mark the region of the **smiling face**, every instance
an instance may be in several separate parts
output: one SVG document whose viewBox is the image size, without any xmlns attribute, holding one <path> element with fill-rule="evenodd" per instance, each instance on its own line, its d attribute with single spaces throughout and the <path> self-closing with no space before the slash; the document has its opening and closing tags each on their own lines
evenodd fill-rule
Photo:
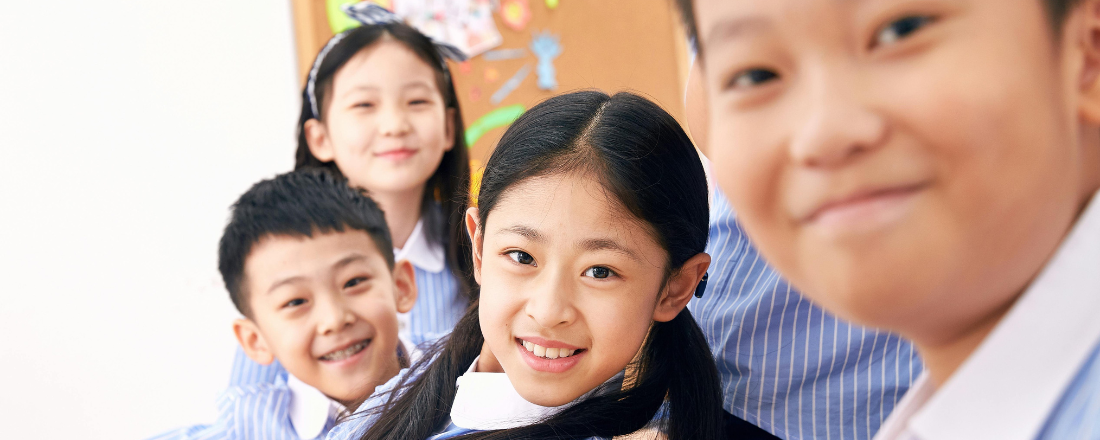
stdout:
<svg viewBox="0 0 1100 440">
<path fill-rule="evenodd" d="M 521 396 L 533 403 L 545 406 L 560 406 L 577 398 L 621 372 L 639 350 L 653 321 L 665 277 L 667 253 L 652 237 L 650 231 L 627 212 L 607 202 L 613 199 L 598 182 L 586 176 L 559 175 L 529 179 L 508 189 L 480 229 L 471 230 L 475 245 L 475 266 L 480 284 L 480 323 L 487 346 Z M 477 228 L 476 209 L 471 209 L 467 222 L 468 227 Z"/>
<path fill-rule="evenodd" d="M 246 261 L 244 281 L 252 317 L 234 323 L 238 338 L 250 357 L 264 364 L 277 358 L 290 374 L 337 400 L 345 403 L 362 397 L 396 374 L 400 369 L 397 356 L 397 313 L 410 310 L 416 296 L 411 265 L 400 261 L 392 273 L 367 232 L 349 230 L 345 232 L 317 233 L 310 237 L 270 236 L 256 243 Z"/>
<path fill-rule="evenodd" d="M 710 155 L 718 182 L 738 211 L 739 218 L 769 260 L 817 302 L 846 317 L 920 337 L 929 342 L 963 331 L 965 326 L 1003 310 L 1051 256 L 1085 199 L 1078 121 L 1080 57 L 1068 57 L 1073 41 L 1056 45 L 1040 1 L 968 0 L 893 0 L 871 1 L 805 0 L 697 0 L 695 4 L 709 100 Z"/>
<path fill-rule="evenodd" d="M 379 41 L 356 54 L 334 75 L 323 112 L 324 122 L 311 121 L 305 126 L 311 151 L 322 162 L 333 161 L 353 186 L 364 188 L 374 193 L 402 193 L 421 190 L 439 165 L 445 152 L 454 146 L 453 109 L 447 109 L 437 84 L 436 71 L 406 46 L 388 36 L 384 36 Z"/>
</svg>

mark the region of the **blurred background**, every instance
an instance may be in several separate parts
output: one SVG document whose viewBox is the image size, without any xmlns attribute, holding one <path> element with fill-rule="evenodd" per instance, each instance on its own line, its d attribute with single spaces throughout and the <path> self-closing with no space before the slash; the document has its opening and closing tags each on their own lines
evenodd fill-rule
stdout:
<svg viewBox="0 0 1100 440">
<path fill-rule="evenodd" d="M 230 324 L 236 316 L 216 268 L 216 246 L 231 203 L 254 182 L 292 169 L 302 81 L 316 53 L 332 33 L 350 25 L 338 7 L 351 1 L 318 0 L 150 1 L 122 0 L 56 0 L 48 2 L 10 1 L 0 5 L 0 249 L 0 284 L 5 302 L 0 310 L 0 438 L 142 439 L 173 428 L 214 421 L 216 396 L 226 387 L 235 346 Z M 649 96 L 680 118 L 689 55 L 669 0 L 379 0 L 424 31 L 476 54 L 468 63 L 451 65 L 476 166 L 483 162 L 509 122 L 527 108 L 556 93 L 592 87 L 611 92 L 628 89 Z"/>
</svg>

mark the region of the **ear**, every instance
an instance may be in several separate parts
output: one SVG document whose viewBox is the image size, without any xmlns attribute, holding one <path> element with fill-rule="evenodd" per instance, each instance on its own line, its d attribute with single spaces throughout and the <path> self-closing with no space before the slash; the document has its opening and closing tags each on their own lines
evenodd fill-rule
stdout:
<svg viewBox="0 0 1100 440">
<path fill-rule="evenodd" d="M 233 329 L 237 339 L 247 356 L 256 362 L 262 365 L 268 365 L 273 362 L 274 356 L 263 336 L 256 325 L 251 319 L 238 319 L 233 322 Z"/>
<path fill-rule="evenodd" d="M 447 108 L 445 111 L 445 146 L 444 151 L 451 151 L 455 146 L 455 115 L 456 109 L 452 108 Z"/>
<path fill-rule="evenodd" d="M 408 313 L 414 306 L 418 295 L 417 286 L 415 280 L 415 273 L 413 265 L 406 260 L 399 260 L 395 264 L 393 275 L 395 291 L 396 309 L 400 313 Z"/>
<path fill-rule="evenodd" d="M 1079 96 L 1078 112 L 1083 121 L 1092 125 L 1100 125 L 1100 0 L 1084 0 L 1066 19 L 1064 40 L 1070 43 L 1066 49 L 1069 53 L 1063 54 L 1067 62 L 1077 64 L 1068 66 L 1078 76 Z"/>
<path fill-rule="evenodd" d="M 331 144 L 331 140 L 327 133 L 327 129 L 322 122 L 314 118 L 307 121 L 304 126 L 305 137 L 311 153 L 315 157 L 322 162 L 329 162 L 334 160 L 334 150 Z"/>
<path fill-rule="evenodd" d="M 473 269 L 475 281 L 480 285 L 481 283 L 480 275 L 482 264 L 482 255 L 483 245 L 482 234 L 479 223 L 479 211 L 477 207 L 469 207 L 466 212 L 465 221 L 467 232 L 471 240 L 471 248 L 473 264 Z"/>
<path fill-rule="evenodd" d="M 686 306 L 694 294 L 697 287 L 706 273 L 712 259 L 707 253 L 700 253 L 687 260 L 679 271 L 673 274 L 668 281 L 666 289 L 659 298 L 653 317 L 656 322 L 668 322 L 675 318 Z"/>
</svg>

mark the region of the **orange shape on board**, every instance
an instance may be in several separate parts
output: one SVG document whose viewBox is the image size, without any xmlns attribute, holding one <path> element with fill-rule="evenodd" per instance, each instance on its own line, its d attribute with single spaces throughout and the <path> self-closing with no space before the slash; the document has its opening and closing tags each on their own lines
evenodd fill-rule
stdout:
<svg viewBox="0 0 1100 440">
<path fill-rule="evenodd" d="M 501 4 L 501 18 L 505 25 L 516 31 L 522 31 L 531 19 L 531 11 L 527 0 L 504 0 Z"/>
</svg>

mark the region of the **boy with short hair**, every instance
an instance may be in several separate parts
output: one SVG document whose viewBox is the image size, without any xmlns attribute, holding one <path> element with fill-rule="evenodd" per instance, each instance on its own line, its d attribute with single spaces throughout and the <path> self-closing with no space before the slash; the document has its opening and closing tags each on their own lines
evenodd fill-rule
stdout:
<svg viewBox="0 0 1100 440">
<path fill-rule="evenodd" d="M 395 376 L 408 362 L 408 352 L 398 338 L 397 312 L 406 312 L 415 304 L 416 290 L 413 267 L 406 261 L 394 261 L 390 235 L 381 210 L 372 200 L 332 175 L 319 171 L 288 173 L 257 183 L 237 201 L 220 243 L 218 266 L 235 307 L 245 316 L 233 322 L 234 333 L 247 356 L 263 366 L 278 361 L 287 371 L 272 383 L 261 382 L 231 386 L 218 401 L 219 414 L 216 424 L 181 429 L 158 438 L 271 438 L 304 439 L 323 437 L 342 410 L 372 393 L 375 387 Z"/>
<path fill-rule="evenodd" d="M 1100 171 L 1100 0 L 932 0 L 850 1 L 828 0 L 679 0 L 699 44 L 710 113 L 710 155 L 716 178 L 763 255 L 810 298 L 841 317 L 894 331 L 913 341 L 928 368 L 878 434 L 881 439 L 991 438 L 1100 438 Z"/>
</svg>

